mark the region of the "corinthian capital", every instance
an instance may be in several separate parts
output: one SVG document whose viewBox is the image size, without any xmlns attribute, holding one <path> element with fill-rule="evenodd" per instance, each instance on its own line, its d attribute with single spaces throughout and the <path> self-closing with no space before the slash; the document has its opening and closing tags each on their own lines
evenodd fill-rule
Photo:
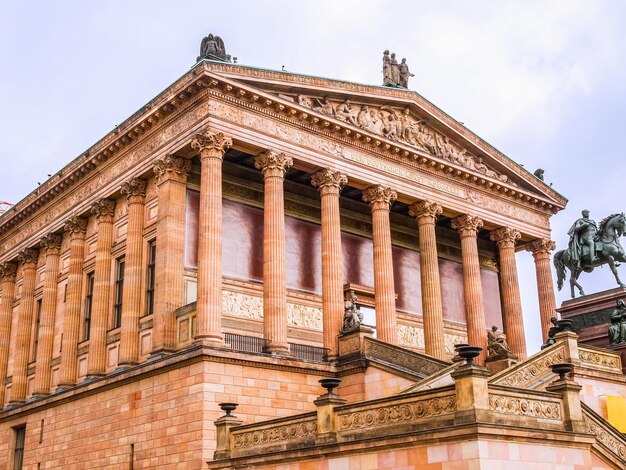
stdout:
<svg viewBox="0 0 626 470">
<path fill-rule="evenodd" d="M 465 214 L 460 216 L 456 218 L 451 220 L 451 225 L 453 229 L 457 230 L 461 238 L 468 237 L 476 237 L 479 229 L 483 227 L 483 222 L 480 218 Z"/>
<path fill-rule="evenodd" d="M 515 246 L 516 241 L 521 238 L 520 232 L 514 229 L 507 227 L 502 227 L 490 232 L 490 240 L 496 242 L 499 248 L 511 248 Z"/>
<path fill-rule="evenodd" d="M 141 203 L 145 197 L 146 181 L 140 178 L 132 178 L 132 179 L 122 184 L 120 189 L 122 194 L 125 194 L 129 203 Z"/>
<path fill-rule="evenodd" d="M 271 150 L 266 150 L 257 155 L 254 162 L 255 168 L 262 171 L 265 177 L 278 177 L 283 178 L 288 168 L 290 168 L 293 164 L 293 159 L 282 152 L 278 152 Z"/>
<path fill-rule="evenodd" d="M 232 138 L 220 132 L 214 132 L 207 130 L 202 133 L 196 134 L 191 143 L 192 148 L 198 151 L 201 159 L 206 158 L 223 158 L 224 154 L 232 145 Z"/>
<path fill-rule="evenodd" d="M 555 242 L 549 239 L 536 239 L 531 242 L 526 246 L 526 250 L 532 253 L 534 258 L 536 259 L 539 257 L 549 257 L 551 252 L 556 248 Z"/>
<path fill-rule="evenodd" d="M 39 251 L 36 249 L 28 248 L 21 251 L 18 255 L 18 261 L 24 265 L 25 267 L 34 268 L 36 267 L 38 261 Z"/>
<path fill-rule="evenodd" d="M 174 155 L 166 155 L 166 156 L 156 161 L 154 165 L 153 170 L 157 178 L 157 183 L 160 184 L 165 181 L 169 180 L 173 180 L 178 182 L 185 183 L 187 179 L 187 176 L 191 168 L 191 160 L 173 156 Z"/>
<path fill-rule="evenodd" d="M 104 198 L 99 200 L 92 203 L 91 209 L 91 213 L 96 215 L 99 223 L 103 222 L 108 223 L 106 222 L 112 223 L 113 221 L 115 209 L 115 201 L 108 199 Z"/>
<path fill-rule="evenodd" d="M 51 233 L 43 237 L 40 241 L 40 245 L 45 251 L 46 255 L 58 255 L 60 252 L 62 237 L 60 234 Z"/>
<path fill-rule="evenodd" d="M 415 203 L 409 207 L 409 214 L 417 219 L 419 223 L 427 223 L 434 224 L 439 216 L 442 212 L 442 207 L 438 204 L 433 202 L 427 201 L 420 201 Z"/>
<path fill-rule="evenodd" d="M 65 222 L 64 227 L 65 231 L 70 234 L 70 237 L 80 236 L 84 236 L 86 231 L 87 223 L 87 219 L 77 216 L 73 216 Z"/>
<path fill-rule="evenodd" d="M 322 194 L 339 194 L 344 185 L 348 183 L 347 175 L 341 172 L 330 169 L 323 169 L 312 175 L 311 184 L 319 189 Z"/>
<path fill-rule="evenodd" d="M 17 269 L 17 264 L 12 262 L 6 262 L 0 264 L 0 281 L 5 282 L 14 282 L 15 280 Z"/>
<path fill-rule="evenodd" d="M 397 198 L 397 194 L 395 190 L 381 185 L 377 185 L 368 188 L 363 191 L 362 197 L 363 201 L 369 203 L 373 211 L 374 210 L 380 209 L 389 210 L 391 205 Z"/>
</svg>

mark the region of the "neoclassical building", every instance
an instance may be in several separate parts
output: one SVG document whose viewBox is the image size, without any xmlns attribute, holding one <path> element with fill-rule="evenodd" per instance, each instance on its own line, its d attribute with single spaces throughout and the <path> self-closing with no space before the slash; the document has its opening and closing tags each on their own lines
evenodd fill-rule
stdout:
<svg viewBox="0 0 626 470">
<path fill-rule="evenodd" d="M 581 405 L 580 398 L 598 392 L 625 394 L 619 357 L 599 349 L 579 347 L 571 333 L 562 333 L 555 345 L 527 360 L 515 252 L 535 257 L 537 285 L 539 312 L 545 340 L 555 308 L 550 262 L 550 217 L 566 206 L 565 198 L 415 92 L 276 71 L 202 59 L 187 73 L 0 217 L 0 463 L 10 468 L 280 468 L 362 468 L 453 468 L 459 462 L 518 461 L 529 469 L 539 454 L 555 469 L 565 454 L 582 468 L 619 468 L 625 440 L 609 426 L 601 399 Z M 494 325 L 505 332 L 513 358 L 486 370 L 487 329 Z M 367 326 L 343 334 L 345 301 L 354 296 Z M 453 361 L 455 343 L 483 347 L 473 366 Z M 557 381 L 550 364 L 573 362 L 574 373 Z M 320 378 L 341 378 L 337 393 L 322 394 Z M 236 417 L 222 416 L 218 403 L 237 403 Z"/>
</svg>

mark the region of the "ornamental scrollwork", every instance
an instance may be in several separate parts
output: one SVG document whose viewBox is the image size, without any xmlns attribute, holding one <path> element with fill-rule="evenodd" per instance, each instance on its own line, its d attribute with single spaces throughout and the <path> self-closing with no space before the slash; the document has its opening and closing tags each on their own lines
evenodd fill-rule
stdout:
<svg viewBox="0 0 626 470">
<path fill-rule="evenodd" d="M 587 365 L 594 367 L 599 366 L 612 369 L 621 372 L 620 362 L 617 355 L 604 354 L 600 352 L 587 350 L 579 347 L 579 357 L 582 362 Z"/>
<path fill-rule="evenodd" d="M 599 423 L 594 420 L 585 412 L 583 412 L 583 420 L 587 431 L 595 436 L 597 441 L 614 454 L 626 462 L 626 445 Z"/>
<path fill-rule="evenodd" d="M 561 362 L 564 362 L 565 358 L 564 348 L 562 347 L 545 356 L 541 356 L 521 364 L 520 366 L 509 373 L 495 380 L 494 383 L 513 387 L 524 388 L 536 381 L 545 374 L 550 372 L 550 365 Z"/>
<path fill-rule="evenodd" d="M 553 420 L 560 420 L 562 415 L 560 403 L 527 398 L 514 397 L 503 395 L 493 394 L 489 394 L 489 404 L 490 410 L 496 413 Z"/>
<path fill-rule="evenodd" d="M 424 376 L 428 376 L 446 367 L 440 363 L 430 359 L 429 357 L 401 348 L 396 348 L 383 343 L 371 341 L 367 341 L 365 351 L 367 358 L 382 360 Z"/>
<path fill-rule="evenodd" d="M 345 412 L 338 415 L 338 431 L 346 431 L 367 428 L 372 428 L 406 422 L 413 422 L 421 419 L 455 413 L 456 409 L 456 395 L 449 395 L 422 400 L 416 402 L 396 404 L 358 411 L 350 412 Z"/>
<path fill-rule="evenodd" d="M 233 433 L 233 444 L 235 449 L 241 449 L 266 445 L 283 443 L 293 440 L 297 440 L 305 438 L 314 438 L 317 434 L 317 427 L 316 418 L 311 420 L 303 421 L 281 425 L 274 427 L 238 433 Z"/>
</svg>

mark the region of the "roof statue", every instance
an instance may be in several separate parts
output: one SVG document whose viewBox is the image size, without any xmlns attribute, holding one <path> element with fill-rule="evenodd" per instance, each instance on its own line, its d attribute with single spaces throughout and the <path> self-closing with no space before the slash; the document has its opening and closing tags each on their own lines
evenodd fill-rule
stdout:
<svg viewBox="0 0 626 470">
<path fill-rule="evenodd" d="M 575 298 L 574 287 L 578 288 L 580 295 L 585 295 L 582 288 L 576 281 L 582 272 L 592 272 L 594 268 L 608 264 L 619 286 L 626 287 L 620 279 L 617 270 L 618 263 L 626 262 L 626 257 L 624 249 L 618 239 L 626 232 L 626 216 L 622 213 L 609 215 L 597 225 L 595 221 L 589 218 L 589 210 L 582 210 L 582 217 L 576 220 L 568 232 L 570 239 L 568 248 L 557 252 L 554 256 L 554 265 L 557 271 L 557 284 L 559 291 L 562 287 L 566 275 L 565 268 L 569 268 L 570 276 L 571 297 Z"/>
<path fill-rule="evenodd" d="M 210 34 L 202 39 L 200 49 L 200 54 L 197 58 L 197 62 L 203 59 L 218 60 L 226 62 L 232 62 L 231 56 L 227 54 L 223 40 L 218 36 Z"/>
<path fill-rule="evenodd" d="M 539 168 L 532 174 L 542 181 L 544 181 L 544 169 L 540 168 Z"/>
<path fill-rule="evenodd" d="M 399 65 L 395 53 L 389 53 L 389 49 L 383 52 L 383 86 L 386 86 L 400 88 L 408 88 L 408 82 L 409 78 L 415 75 L 410 73 L 408 65 L 404 57 Z"/>
</svg>

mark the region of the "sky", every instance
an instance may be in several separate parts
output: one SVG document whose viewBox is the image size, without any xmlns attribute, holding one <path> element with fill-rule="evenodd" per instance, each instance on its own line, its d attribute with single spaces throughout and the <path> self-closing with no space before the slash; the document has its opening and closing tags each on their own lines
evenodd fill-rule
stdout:
<svg viewBox="0 0 626 470">
<path fill-rule="evenodd" d="M 545 170 L 545 181 L 570 200 L 566 209 L 550 219 L 558 250 L 567 247 L 569 227 L 585 207 L 598 222 L 607 215 L 626 211 L 624 142 L 626 98 L 626 39 L 621 30 L 626 21 L 626 3 L 617 0 L 421 1 L 327 0 L 305 1 L 208 1 L 110 0 L 106 2 L 1 0 L 0 5 L 0 82 L 5 104 L 0 116 L 0 201 L 18 202 L 52 174 L 83 152 L 194 65 L 201 39 L 210 32 L 223 37 L 227 51 L 244 64 L 378 85 L 382 83 L 381 58 L 385 48 L 405 58 L 415 76 L 408 85 L 531 172 L 540 167 Z M 529 353 L 537 351 L 541 343 L 534 266 L 531 253 L 521 252 L 517 257 Z M 607 266 L 579 278 L 588 294 L 617 286 Z M 568 286 L 557 294 L 557 305 L 569 298 Z M 619 271 L 626 282 L 626 266 Z"/>
</svg>

